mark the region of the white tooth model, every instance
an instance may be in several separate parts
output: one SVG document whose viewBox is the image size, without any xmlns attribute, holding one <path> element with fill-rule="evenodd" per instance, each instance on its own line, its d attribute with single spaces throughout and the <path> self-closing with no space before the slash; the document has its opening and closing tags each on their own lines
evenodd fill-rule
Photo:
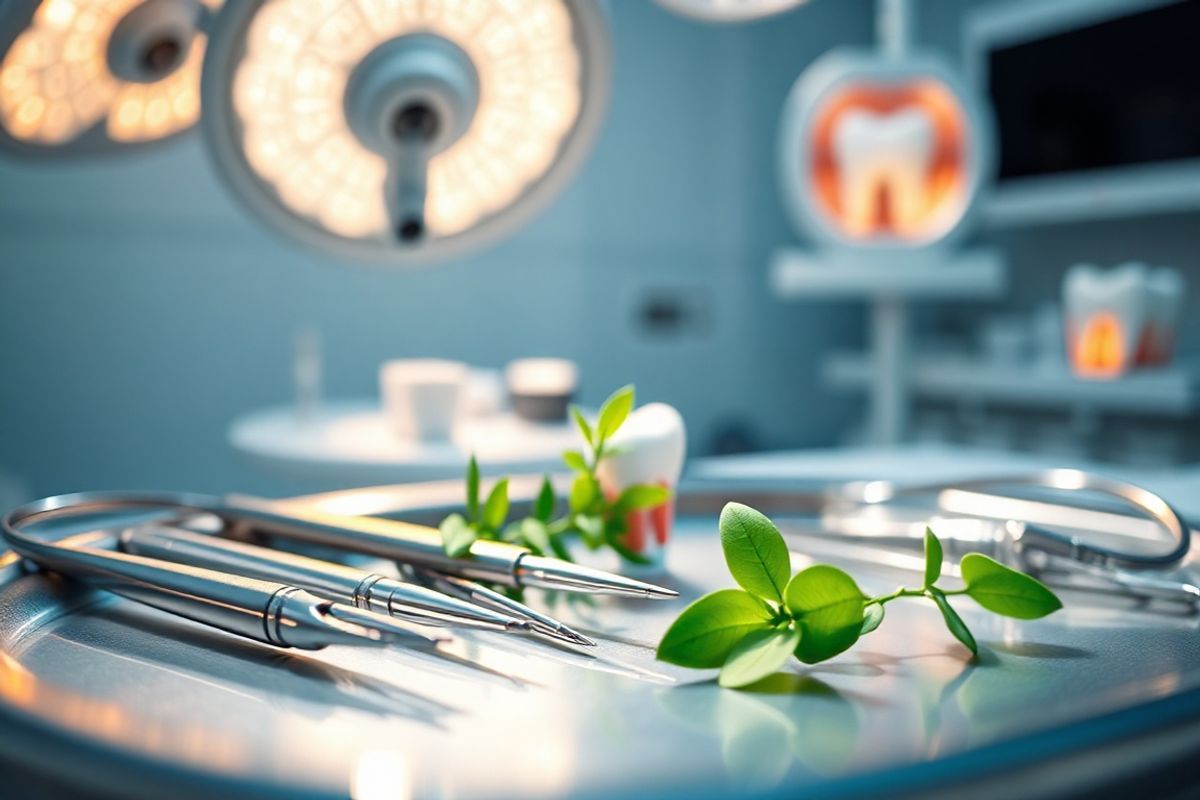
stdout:
<svg viewBox="0 0 1200 800">
<path fill-rule="evenodd" d="M 602 488 L 612 498 L 631 485 L 648 484 L 665 486 L 672 491 L 672 498 L 658 507 L 631 512 L 628 516 L 627 546 L 661 566 L 665 546 L 668 541 L 674 518 L 674 492 L 681 474 L 686 454 L 686 433 L 683 418 L 674 407 L 662 403 L 650 403 L 633 412 L 609 442 L 614 452 L 600 463 L 598 475 Z"/>
<path fill-rule="evenodd" d="M 1176 270 L 1168 268 L 1158 268 L 1151 271 L 1148 280 L 1150 322 L 1144 355 L 1145 364 L 1162 365 L 1169 363 L 1173 354 L 1185 293 L 1185 286 L 1181 274 Z"/>
<path fill-rule="evenodd" d="M 935 142 L 935 125 L 927 112 L 918 106 L 907 106 L 886 114 L 859 108 L 847 111 L 837 120 L 833 133 L 833 152 L 837 165 L 843 224 L 853 236 L 866 237 L 890 226 L 892 234 L 910 231 L 917 226 L 928 209 L 928 183 Z M 885 216 L 881 217 L 881 202 Z"/>
<path fill-rule="evenodd" d="M 1165 268 L 1150 270 L 1142 263 L 1130 262 L 1106 271 L 1090 264 L 1079 264 L 1069 270 L 1064 279 L 1063 289 L 1068 353 L 1073 367 L 1078 374 L 1095 377 L 1116 377 L 1135 367 L 1168 363 L 1170 359 L 1184 292 L 1183 280 L 1176 271 Z"/>
</svg>

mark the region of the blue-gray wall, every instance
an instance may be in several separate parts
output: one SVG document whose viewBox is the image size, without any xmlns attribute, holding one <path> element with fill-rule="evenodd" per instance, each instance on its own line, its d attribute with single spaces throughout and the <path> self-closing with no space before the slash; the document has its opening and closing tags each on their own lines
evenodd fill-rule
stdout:
<svg viewBox="0 0 1200 800">
<path fill-rule="evenodd" d="M 866 0 L 826 0 L 768 23 L 718 28 L 674 17 L 646 0 L 617 0 L 612 5 L 615 72 L 612 102 L 599 142 L 581 174 L 548 212 L 499 247 L 435 269 L 399 271 L 331 263 L 261 230 L 220 186 L 197 136 L 136 156 L 95 163 L 25 163 L 5 157 L 0 165 L 0 469 L 19 474 L 35 493 L 103 487 L 176 487 L 281 492 L 299 488 L 243 464 L 225 445 L 226 425 L 239 413 L 289 399 L 291 335 L 301 325 L 317 326 L 324 339 L 328 394 L 347 397 L 375 392 L 375 367 L 389 356 L 438 355 L 494 366 L 529 353 L 563 355 L 581 361 L 588 403 L 624 382 L 636 381 L 642 397 L 677 404 L 689 421 L 694 452 L 710 449 L 718 429 L 744 426 L 763 447 L 832 443 L 855 409 L 817 387 L 817 358 L 832 343 L 857 336 L 859 316 L 853 308 L 786 307 L 768 298 L 764 278 L 767 253 L 792 238 L 777 203 L 772 164 L 777 111 L 793 79 L 812 59 L 834 44 L 869 40 L 872 8 Z M 709 309 L 709 324 L 676 341 L 646 341 L 632 325 L 636 300 L 645 292 L 680 291 Z"/>
<path fill-rule="evenodd" d="M 687 416 L 693 453 L 712 452 L 720 442 L 778 448 L 835 443 L 861 412 L 860 402 L 821 389 L 817 366 L 825 351 L 862 342 L 862 316 L 858 303 L 788 305 L 773 300 L 766 291 L 765 265 L 772 248 L 795 241 L 778 203 L 772 159 L 780 105 L 795 76 L 825 49 L 872 40 L 874 4 L 868 0 L 815 0 L 793 13 L 750 25 L 710 26 L 674 17 L 646 0 L 614 0 L 615 73 L 611 107 L 595 150 L 572 186 L 535 222 L 496 248 L 439 268 L 405 271 L 336 264 L 277 239 L 248 217 L 218 182 L 195 135 L 138 156 L 93 163 L 28 163 L 0 157 L 0 471 L 18 474 L 32 493 L 103 487 L 175 487 L 279 493 L 309 488 L 260 472 L 238 459 L 225 444 L 226 426 L 238 413 L 289 400 L 291 334 L 299 327 L 315 326 L 323 335 L 328 395 L 357 397 L 375 392 L 376 365 L 391 356 L 438 355 L 496 367 L 519 355 L 548 354 L 575 357 L 584 367 L 586 403 L 627 381 L 636 381 L 642 398 L 671 401 Z M 1015 304 L 1028 306 L 1054 298 L 1062 270 L 1077 259 L 1109 264 L 1132 257 L 1181 266 L 1200 285 L 1199 214 L 979 234 L 1007 250 L 1014 268 Z M 633 322 L 639 299 L 663 293 L 681 295 L 708 315 L 677 339 L 648 340 Z M 979 0 L 922 0 L 918 25 L 921 40 L 956 54 L 962 14 Z M 948 315 L 943 310 L 923 317 L 929 325 Z M 973 321 L 979 309 L 958 311 Z"/>
</svg>

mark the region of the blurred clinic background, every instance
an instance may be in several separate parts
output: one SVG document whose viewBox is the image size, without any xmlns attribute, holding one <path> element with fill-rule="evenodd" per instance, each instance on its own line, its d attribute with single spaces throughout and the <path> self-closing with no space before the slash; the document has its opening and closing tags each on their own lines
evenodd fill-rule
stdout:
<svg viewBox="0 0 1200 800">
<path fill-rule="evenodd" d="M 279 494 L 424 475 L 419 465 L 391 471 L 386 445 L 364 445 L 374 472 L 354 471 L 355 454 L 256 453 L 262 439 L 321 429 L 325 448 L 341 417 L 355 417 L 384 438 L 398 433 L 363 422 L 378 407 L 380 366 L 392 359 L 438 358 L 496 371 L 527 356 L 568 359 L 577 366 L 575 400 L 593 408 L 620 384 L 636 383 L 640 402 L 660 400 L 678 407 L 687 423 L 689 456 L 917 442 L 1036 452 L 1061 460 L 1163 466 L 1198 461 L 1195 305 L 1200 275 L 1200 83 L 1193 62 L 1200 29 L 1197 2 L 1026 0 L 813 0 L 773 16 L 724 24 L 678 12 L 673 2 L 607 2 L 611 81 L 594 140 L 573 175 L 536 215 L 497 238 L 424 262 L 374 263 L 281 234 L 247 209 L 199 129 L 121 152 L 89 152 L 14 144 L 12 99 L 0 168 L 0 469 L 5 502 L 70 490 L 146 487 Z M 967 196 L 935 234 L 860 246 L 795 218 L 813 212 L 806 181 L 820 158 L 789 173 L 787 156 L 811 144 L 804 126 L 826 94 L 793 93 L 798 77 L 834 50 L 881 60 L 845 74 L 866 84 L 947 80 L 957 101 L 951 171 Z M 507 414 L 503 372 L 480 377 L 485 413 Z M 904 188 L 893 163 L 864 213 L 872 215 Z M 907 75 L 904 59 L 928 55 L 937 61 L 928 75 Z M 890 157 L 927 159 L 919 134 Z M 458 473 L 436 444 L 431 476 Z M 0 13 L 29 15 L 37 4 L 7 2 Z M 878 212 L 899 233 L 901 210 Z M 888 111 L 879 106 L 861 118 L 878 123 Z M 1162 352 L 1146 356 L 1145 329 Z"/>
</svg>

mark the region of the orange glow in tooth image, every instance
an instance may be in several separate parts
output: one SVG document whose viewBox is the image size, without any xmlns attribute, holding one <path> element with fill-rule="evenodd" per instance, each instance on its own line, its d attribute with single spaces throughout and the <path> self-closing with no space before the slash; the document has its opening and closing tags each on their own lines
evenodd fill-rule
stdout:
<svg viewBox="0 0 1200 800">
<path fill-rule="evenodd" d="M 966 124 L 960 103 L 947 87 L 935 80 L 924 78 L 902 84 L 849 83 L 826 100 L 814 115 L 811 158 L 811 191 L 822 209 L 842 232 L 858 240 L 884 236 L 919 242 L 936 238 L 956 223 L 966 207 Z"/>
<path fill-rule="evenodd" d="M 1099 313 L 1088 319 L 1081 329 L 1077 338 L 1073 358 L 1075 369 L 1079 374 L 1097 377 L 1111 377 L 1121 374 L 1128 366 L 1128 356 L 1123 345 L 1123 333 L 1120 321 L 1115 315 L 1108 313 Z"/>
</svg>

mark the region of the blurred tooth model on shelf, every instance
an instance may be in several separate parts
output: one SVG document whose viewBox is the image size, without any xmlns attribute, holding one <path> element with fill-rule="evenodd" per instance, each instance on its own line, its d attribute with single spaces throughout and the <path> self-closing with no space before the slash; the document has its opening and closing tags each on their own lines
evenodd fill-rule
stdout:
<svg viewBox="0 0 1200 800">
<path fill-rule="evenodd" d="M 1171 362 L 1185 290 L 1184 282 L 1179 272 L 1169 268 L 1148 268 L 1144 263 L 1128 262 L 1106 271 L 1090 264 L 1079 264 L 1068 270 L 1063 283 L 1063 301 L 1066 323 L 1067 350 L 1072 368 L 1080 376 L 1095 378 L 1116 378 L 1137 367 L 1162 366 Z"/>
<path fill-rule="evenodd" d="M 606 495 L 616 497 L 627 487 L 637 484 L 661 485 L 670 489 L 673 495 L 660 506 L 629 512 L 627 519 L 628 529 L 625 543 L 630 549 L 650 559 L 654 568 L 661 569 L 664 565 L 665 548 L 673 525 L 676 488 L 682 471 L 686 453 L 686 430 L 682 415 L 673 407 L 663 403 L 650 403 L 634 412 L 612 438 L 610 454 L 600 463 L 597 476 Z"/>
</svg>

